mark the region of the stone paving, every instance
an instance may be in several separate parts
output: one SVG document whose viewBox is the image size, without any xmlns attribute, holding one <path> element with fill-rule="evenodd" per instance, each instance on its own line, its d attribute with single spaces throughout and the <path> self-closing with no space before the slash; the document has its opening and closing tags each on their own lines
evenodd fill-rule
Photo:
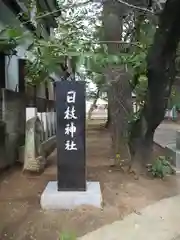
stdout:
<svg viewBox="0 0 180 240">
<path fill-rule="evenodd" d="M 178 235 L 178 236 L 170 240 L 180 240 L 180 235 Z"/>
<path fill-rule="evenodd" d="M 114 223 L 107 225 L 95 231 L 90 233 L 79 239 L 80 240 L 121 240 L 119 239 L 128 240 L 145 240 L 143 239 L 150 240 L 180 240 L 180 229 L 179 225 L 180 219 L 180 204 L 179 206 L 180 199 L 180 195 L 164 199 L 158 202 L 143 209 L 138 213 L 133 213 L 124 218 L 123 220 L 114 222 Z"/>
<path fill-rule="evenodd" d="M 176 237 L 171 240 L 180 240 L 180 235 Z"/>
<path fill-rule="evenodd" d="M 130 240 L 168 240 L 180 240 L 180 229 L 179 225 L 180 219 L 180 204 L 179 206 L 180 199 L 180 195 L 165 199 L 158 202 L 145 208 L 137 214 L 138 213 L 133 213 L 121 220 L 105 226 L 95 231 L 90 233 L 79 239 L 80 240 L 117 240 L 121 239 Z M 157 129 L 154 136 L 154 141 L 159 145 L 164 148 L 169 144 L 176 142 L 176 131 L 180 129 L 180 125 L 173 123 L 162 123 Z"/>
</svg>

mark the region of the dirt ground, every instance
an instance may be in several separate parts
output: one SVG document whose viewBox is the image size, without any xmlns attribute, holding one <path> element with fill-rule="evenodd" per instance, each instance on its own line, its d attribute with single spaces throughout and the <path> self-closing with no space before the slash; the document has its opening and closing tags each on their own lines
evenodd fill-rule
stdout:
<svg viewBox="0 0 180 240">
<path fill-rule="evenodd" d="M 119 171 L 112 171 L 109 166 L 110 139 L 107 130 L 103 130 L 92 125 L 87 132 L 87 164 L 88 180 L 100 181 L 103 197 L 103 210 L 99 210 L 88 206 L 80 207 L 72 211 L 41 211 L 39 202 L 41 193 L 44 189 L 48 181 L 56 179 L 56 152 L 53 153 L 49 159 L 49 164 L 44 173 L 38 176 L 32 175 L 24 175 L 21 171 L 21 167 L 17 166 L 0 174 L 0 240 L 10 239 L 17 240 L 57 240 L 60 233 L 63 232 L 73 233 L 77 236 L 81 236 L 88 232 L 96 229 L 104 225 L 120 219 L 126 215 L 134 211 L 138 214 L 139 209 L 163 198 L 175 195 L 180 192 L 180 177 L 174 176 L 166 178 L 164 181 L 155 179 L 154 180 L 143 177 L 136 181 L 131 175 L 124 174 Z M 159 154 L 160 150 L 156 147 L 155 154 Z"/>
</svg>

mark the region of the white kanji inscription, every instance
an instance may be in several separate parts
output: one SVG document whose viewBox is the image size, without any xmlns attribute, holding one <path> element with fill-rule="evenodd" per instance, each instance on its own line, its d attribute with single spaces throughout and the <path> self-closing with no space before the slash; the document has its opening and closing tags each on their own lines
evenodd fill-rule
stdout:
<svg viewBox="0 0 180 240">
<path fill-rule="evenodd" d="M 65 135 L 71 135 L 72 139 L 74 136 L 75 131 L 76 133 L 76 127 L 73 122 L 66 124 L 65 131 Z"/>
<path fill-rule="evenodd" d="M 67 94 L 67 102 L 70 103 L 75 103 L 76 93 L 75 91 L 68 91 Z"/>
<path fill-rule="evenodd" d="M 69 120 L 72 119 L 77 119 L 77 117 L 75 115 L 75 111 L 76 111 L 74 107 L 75 106 L 70 107 L 68 106 L 65 112 L 64 120 L 65 119 Z"/>
<path fill-rule="evenodd" d="M 75 144 L 73 140 L 71 140 L 73 141 L 67 140 L 65 144 L 65 150 L 72 151 L 73 150 L 77 150 L 76 143 Z"/>
</svg>

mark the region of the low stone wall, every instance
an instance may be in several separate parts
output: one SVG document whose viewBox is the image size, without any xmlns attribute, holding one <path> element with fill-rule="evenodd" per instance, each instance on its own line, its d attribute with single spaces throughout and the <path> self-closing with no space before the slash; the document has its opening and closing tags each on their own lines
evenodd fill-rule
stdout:
<svg viewBox="0 0 180 240">
<path fill-rule="evenodd" d="M 56 134 L 56 114 L 54 111 L 54 101 L 49 101 L 45 99 L 38 99 L 37 103 L 38 107 L 41 103 L 47 103 L 47 107 L 42 109 L 39 107 L 39 114 L 34 106 L 35 103 L 32 104 L 32 107 L 28 107 L 32 99 L 30 99 L 23 93 L 16 92 L 9 90 L 1 88 L 0 91 L 0 152 L 0 170 L 10 166 L 14 165 L 17 160 L 22 158 L 23 146 L 25 146 L 25 137 L 26 133 L 25 133 L 27 117 L 31 118 L 35 116 L 40 115 L 43 127 L 43 141 L 47 140 Z"/>
<path fill-rule="evenodd" d="M 41 143 L 41 147 L 43 150 L 44 154 L 43 154 L 46 158 L 55 150 L 56 146 L 56 136 L 54 136 L 50 138 L 49 139 L 44 141 Z M 19 162 L 23 164 L 24 164 L 24 158 L 25 150 L 25 146 L 23 146 L 19 147 L 18 157 L 19 155 L 18 162 Z"/>
<path fill-rule="evenodd" d="M 44 139 L 44 132 L 43 125 L 39 118 L 35 117 L 30 119 L 26 122 L 26 133 L 25 144 L 24 148 L 20 148 L 21 152 L 20 154 L 21 158 L 20 161 L 24 163 L 23 171 L 39 172 L 43 170 L 47 162 L 47 158 L 52 152 L 55 149 L 56 145 L 56 139 L 55 135 L 47 139 L 48 140 Z"/>
<path fill-rule="evenodd" d="M 24 145 L 25 129 L 25 102 L 22 95 L 12 91 L 5 89 L 0 89 L 0 128 L 1 135 L 0 140 L 0 169 L 5 168 L 14 164 L 18 157 L 18 149 L 20 145 Z"/>
<path fill-rule="evenodd" d="M 169 157 L 172 164 L 174 166 L 178 169 L 180 169 L 180 131 L 176 131 L 176 141 L 173 143 L 168 144 L 165 148 L 167 156 Z"/>
<path fill-rule="evenodd" d="M 42 144 L 42 150 L 45 158 L 46 158 L 53 152 L 56 147 L 56 136 L 53 136 L 51 137 L 47 140 L 43 142 L 42 142 L 41 146 Z"/>
</svg>

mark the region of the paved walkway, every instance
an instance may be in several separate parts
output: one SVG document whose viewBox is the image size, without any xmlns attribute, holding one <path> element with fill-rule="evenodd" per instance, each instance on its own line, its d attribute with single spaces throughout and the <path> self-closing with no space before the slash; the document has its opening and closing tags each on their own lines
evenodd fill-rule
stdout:
<svg viewBox="0 0 180 240">
<path fill-rule="evenodd" d="M 180 240 L 180 195 L 162 200 L 156 203 L 145 208 L 139 213 L 133 213 L 126 217 L 121 221 L 117 221 L 109 225 L 104 226 L 101 228 L 78 239 L 81 240 L 138 240 Z M 180 125 L 173 123 L 162 123 L 157 129 L 154 137 L 154 141 L 159 145 L 164 148 L 170 143 L 174 143 L 176 138 L 176 131 L 180 129 Z"/>
<path fill-rule="evenodd" d="M 121 221 L 117 221 L 109 225 L 107 225 L 93 232 L 88 234 L 83 237 L 79 238 L 79 240 L 121 240 L 119 239 L 126 240 L 165 240 L 180 240 L 180 195 L 166 199 L 164 199 L 156 203 L 145 208 L 139 213 L 133 213 L 126 217 Z"/>
<path fill-rule="evenodd" d="M 175 143 L 176 141 L 176 131 L 179 130 L 180 130 L 180 125 L 177 124 L 172 122 L 173 123 L 163 123 L 157 128 L 155 133 L 154 138 L 155 143 L 156 143 L 162 147 L 164 148 L 168 145 L 166 144 Z"/>
<path fill-rule="evenodd" d="M 180 235 L 178 235 L 178 236 L 172 239 L 173 240 L 180 240 Z"/>
</svg>

